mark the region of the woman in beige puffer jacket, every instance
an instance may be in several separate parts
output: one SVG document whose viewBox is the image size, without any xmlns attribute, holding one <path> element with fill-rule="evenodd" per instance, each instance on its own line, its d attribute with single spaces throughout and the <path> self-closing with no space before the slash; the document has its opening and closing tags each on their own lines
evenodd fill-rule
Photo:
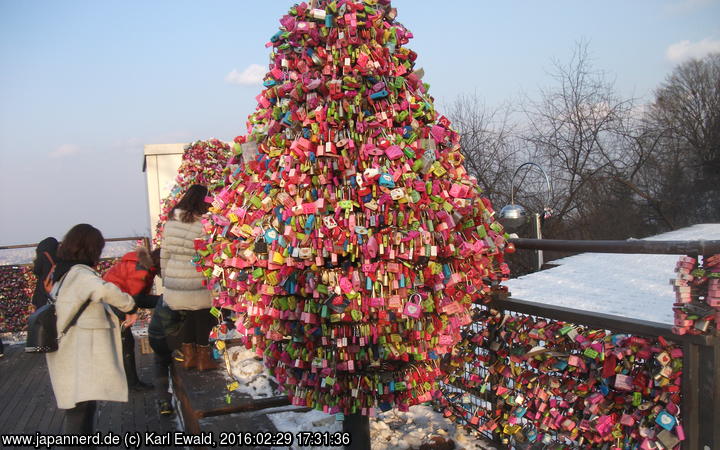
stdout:
<svg viewBox="0 0 720 450">
<path fill-rule="evenodd" d="M 203 236 L 200 218 L 207 210 L 209 206 L 205 201 L 207 187 L 193 184 L 169 215 L 169 219 L 164 228 L 161 250 L 161 270 L 164 290 L 163 295 L 164 300 L 171 309 L 185 313 L 182 338 L 183 367 L 187 369 L 196 367 L 200 370 L 211 370 L 217 367 L 212 358 L 208 340 L 209 334 L 216 320 L 209 312 L 212 304 L 210 291 L 203 285 L 204 275 L 196 269 L 192 259 L 196 253 L 194 241 Z"/>
</svg>

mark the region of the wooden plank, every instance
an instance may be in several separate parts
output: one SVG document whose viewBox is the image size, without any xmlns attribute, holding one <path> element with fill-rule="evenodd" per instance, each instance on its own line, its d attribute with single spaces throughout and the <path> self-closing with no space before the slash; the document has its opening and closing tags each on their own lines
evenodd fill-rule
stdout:
<svg viewBox="0 0 720 450">
<path fill-rule="evenodd" d="M 49 429 L 57 433 L 62 433 L 64 429 L 64 423 L 65 415 L 64 411 L 56 408 L 56 412 L 53 417 Z"/>
<path fill-rule="evenodd" d="M 183 378 L 177 375 L 179 371 L 176 364 L 172 372 L 173 376 L 173 382 L 174 392 L 180 406 L 180 412 L 186 433 L 198 434 L 200 431 L 199 418 L 195 413 L 192 406 L 185 387 Z"/>
<path fill-rule="evenodd" d="M 12 418 L 17 424 L 16 428 L 17 432 L 24 432 L 31 433 L 37 431 L 29 426 L 29 422 L 37 422 L 38 418 L 31 420 L 36 412 L 39 416 L 49 406 L 54 408 L 56 404 L 46 367 L 44 356 L 21 353 L 29 362 L 32 368 L 31 370 L 24 372 L 24 376 L 21 382 L 27 385 L 31 394 L 21 399 Z M 23 372 L 18 372 L 18 375 L 23 375 Z"/>
<path fill-rule="evenodd" d="M 672 325 L 607 314 L 580 310 L 535 302 L 510 297 L 503 300 L 493 300 L 487 305 L 495 309 L 512 311 L 586 326 L 599 329 L 607 329 L 612 331 L 644 336 L 661 336 L 675 342 L 682 343 L 688 342 L 703 345 L 710 345 L 718 339 L 712 336 L 692 335 L 684 335 L 680 336 L 672 333 Z"/>
<path fill-rule="evenodd" d="M 0 416 L 0 422 L 12 425 L 5 429 L 14 429 L 16 425 L 18 416 L 22 414 L 27 404 L 27 400 L 32 397 L 34 389 L 43 384 L 36 377 L 41 366 L 36 361 L 30 358 L 44 358 L 43 356 L 19 352 L 14 355 L 18 365 L 14 369 L 15 379 L 12 383 L 17 388 L 11 392 L 4 411 Z M 45 383 L 49 384 L 47 377 Z"/>
<path fill-rule="evenodd" d="M 201 372 L 194 370 L 188 371 L 176 366 L 175 375 L 173 379 L 179 386 L 184 392 L 183 396 L 187 397 L 195 415 L 200 418 L 262 409 L 270 407 L 285 406 L 290 404 L 286 396 L 255 399 L 246 394 L 242 394 L 236 391 L 228 392 L 225 388 L 228 383 L 224 370 L 220 370 Z M 230 395 L 230 403 L 226 403 L 225 394 Z"/>
<path fill-rule="evenodd" d="M 17 412 L 14 431 L 15 433 L 34 432 L 35 430 L 26 431 L 27 427 L 27 423 L 37 409 L 42 407 L 39 402 L 37 398 L 33 396 L 32 398 L 27 401 L 22 405 L 22 409 Z"/>
<path fill-rule="evenodd" d="M 32 369 L 31 362 L 21 349 L 23 347 L 16 345 L 11 346 L 6 346 L 5 355 L 0 362 L 2 369 L 0 372 L 0 397 L 3 401 L 0 405 L 0 417 L 2 417 L 4 412 L 11 407 L 10 398 L 18 389 L 24 377 L 28 375 Z"/>
<path fill-rule="evenodd" d="M 53 403 L 55 399 L 51 399 L 53 400 L 47 402 L 45 407 L 41 414 L 38 415 L 37 423 L 28 424 L 29 426 L 34 427 L 34 430 L 43 433 L 49 434 L 53 434 L 56 432 L 50 429 L 53 416 L 58 410 Z"/>
<path fill-rule="evenodd" d="M 698 379 L 699 353 L 697 344 L 685 343 L 683 350 L 682 392 L 683 396 L 681 407 L 683 420 L 683 425 L 686 437 L 682 444 L 684 450 L 697 450 L 699 442 L 699 422 Z"/>
<path fill-rule="evenodd" d="M 241 401 L 234 405 L 226 408 L 216 408 L 211 410 L 201 411 L 197 412 L 199 416 L 203 418 L 242 412 L 250 412 L 262 410 L 264 409 L 291 405 L 288 396 L 279 396 L 263 399 L 249 399 L 245 401 Z"/>
<path fill-rule="evenodd" d="M 713 388 L 713 398 L 712 409 L 710 412 L 712 416 L 712 424 L 713 441 L 710 448 L 716 448 L 720 446 L 720 343 L 716 343 L 713 348 L 714 356 L 712 376 Z"/>
</svg>

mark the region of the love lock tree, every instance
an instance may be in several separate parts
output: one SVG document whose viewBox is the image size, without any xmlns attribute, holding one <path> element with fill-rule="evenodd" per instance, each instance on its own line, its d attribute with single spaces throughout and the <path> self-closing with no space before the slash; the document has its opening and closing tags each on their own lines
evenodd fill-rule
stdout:
<svg viewBox="0 0 720 450">
<path fill-rule="evenodd" d="M 223 181 L 223 171 L 232 161 L 233 153 L 229 145 L 216 139 L 211 139 L 206 141 L 198 140 L 185 147 L 175 183 L 167 197 L 162 200 L 160 217 L 156 226 L 155 242 L 161 242 L 164 226 L 168 219 L 168 215 L 191 185 L 198 184 L 208 187 L 211 192 L 213 186 Z"/>
<path fill-rule="evenodd" d="M 236 324 L 294 403 L 331 413 L 372 415 L 378 410 L 401 409 L 430 400 L 440 374 L 439 359 L 459 341 L 461 327 L 470 322 L 470 305 L 483 302 L 509 272 L 503 258 L 506 238 L 489 201 L 481 196 L 475 179 L 464 170 L 458 134 L 451 129 L 449 121 L 435 111 L 432 97 L 413 67 L 417 54 L 405 47 L 413 34 L 395 20 L 396 11 L 388 1 L 321 1 L 296 5 L 280 20 L 281 28 L 271 39 L 271 62 L 255 112 L 249 117 L 247 143 L 242 145 L 246 165 L 216 195 L 204 226 L 209 237 L 201 247 L 199 264 L 209 278 L 208 286 L 216 292 L 215 306 L 236 311 Z"/>
</svg>

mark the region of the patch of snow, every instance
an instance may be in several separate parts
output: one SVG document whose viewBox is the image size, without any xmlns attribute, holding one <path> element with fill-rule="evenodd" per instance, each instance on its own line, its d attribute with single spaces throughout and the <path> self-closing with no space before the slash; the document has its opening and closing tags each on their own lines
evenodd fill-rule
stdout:
<svg viewBox="0 0 720 450">
<path fill-rule="evenodd" d="M 510 280 L 505 283 L 514 298 L 541 303 L 664 323 L 674 323 L 672 306 L 675 300 L 675 294 L 669 281 L 675 277 L 674 267 L 680 255 L 585 253 L 552 261 L 557 267 Z M 701 224 L 647 238 L 654 241 L 703 240 L 720 240 L 720 224 Z"/>
<path fill-rule="evenodd" d="M 434 411 L 430 406 L 418 405 L 410 408 L 409 412 L 401 412 L 394 410 L 379 413 L 376 417 L 370 419 L 370 429 L 371 443 L 373 450 L 397 450 L 417 448 L 424 444 L 432 444 L 432 437 L 454 440 L 456 448 L 469 450 L 490 449 L 494 448 L 483 440 L 467 434 L 462 428 L 458 428 L 453 422 L 443 417 L 441 413 Z M 342 423 L 335 420 L 335 416 L 330 415 L 314 410 L 306 412 L 285 412 L 267 415 L 279 431 L 297 433 L 302 431 L 325 432 L 333 433 L 342 431 Z M 323 450 L 326 447 L 314 447 Z"/>
<path fill-rule="evenodd" d="M 26 341 L 26 337 L 27 333 L 23 331 L 21 332 L 10 332 L 0 333 L 0 338 L 5 345 L 15 345 L 22 344 L 24 345 Z"/>
<path fill-rule="evenodd" d="M 244 346 L 229 347 L 227 351 L 230 359 L 232 376 L 239 384 L 239 387 L 234 391 L 242 394 L 246 394 L 253 398 L 267 398 L 281 395 L 281 393 L 273 387 L 277 385 L 267 371 L 262 362 L 255 359 L 255 353 L 251 350 L 246 349 Z"/>
</svg>

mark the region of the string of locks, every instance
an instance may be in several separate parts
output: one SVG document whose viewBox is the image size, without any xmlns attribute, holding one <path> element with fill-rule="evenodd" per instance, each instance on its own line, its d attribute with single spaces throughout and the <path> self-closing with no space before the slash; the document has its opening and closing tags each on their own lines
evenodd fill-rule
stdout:
<svg viewBox="0 0 720 450">
<path fill-rule="evenodd" d="M 198 265 L 209 278 L 208 287 L 216 293 L 215 308 L 233 312 L 236 325 L 294 403 L 341 415 L 353 413 L 368 415 L 395 407 L 405 411 L 409 406 L 430 400 L 440 374 L 439 359 L 459 341 L 461 327 L 470 323 L 469 306 L 484 300 L 510 272 L 502 257 L 507 240 L 489 201 L 481 196 L 475 179 L 465 171 L 457 133 L 450 129 L 450 122 L 436 112 L 421 72 L 414 69 L 415 53 L 404 46 L 413 34 L 395 20 L 397 12 L 388 1 L 339 0 L 297 4 L 280 21 L 281 27 L 267 45 L 273 49 L 257 107 L 248 120 L 248 136 L 235 139 L 235 152 L 243 154 L 244 166 L 230 175 L 215 197 L 204 227 L 209 239 L 198 243 Z"/>
<path fill-rule="evenodd" d="M 30 266 L 8 266 L 0 266 L 0 332 L 19 332 L 25 330 L 27 322 L 27 318 L 31 310 L 31 299 L 36 282 L 36 278 Z"/>
<path fill-rule="evenodd" d="M 706 258 L 701 263 L 695 258 L 687 256 L 681 257 L 676 266 L 677 278 L 670 280 L 676 293 L 676 303 L 672 306 L 675 314 L 673 332 L 679 335 L 690 334 L 711 334 L 720 330 L 720 253 Z"/>
</svg>

